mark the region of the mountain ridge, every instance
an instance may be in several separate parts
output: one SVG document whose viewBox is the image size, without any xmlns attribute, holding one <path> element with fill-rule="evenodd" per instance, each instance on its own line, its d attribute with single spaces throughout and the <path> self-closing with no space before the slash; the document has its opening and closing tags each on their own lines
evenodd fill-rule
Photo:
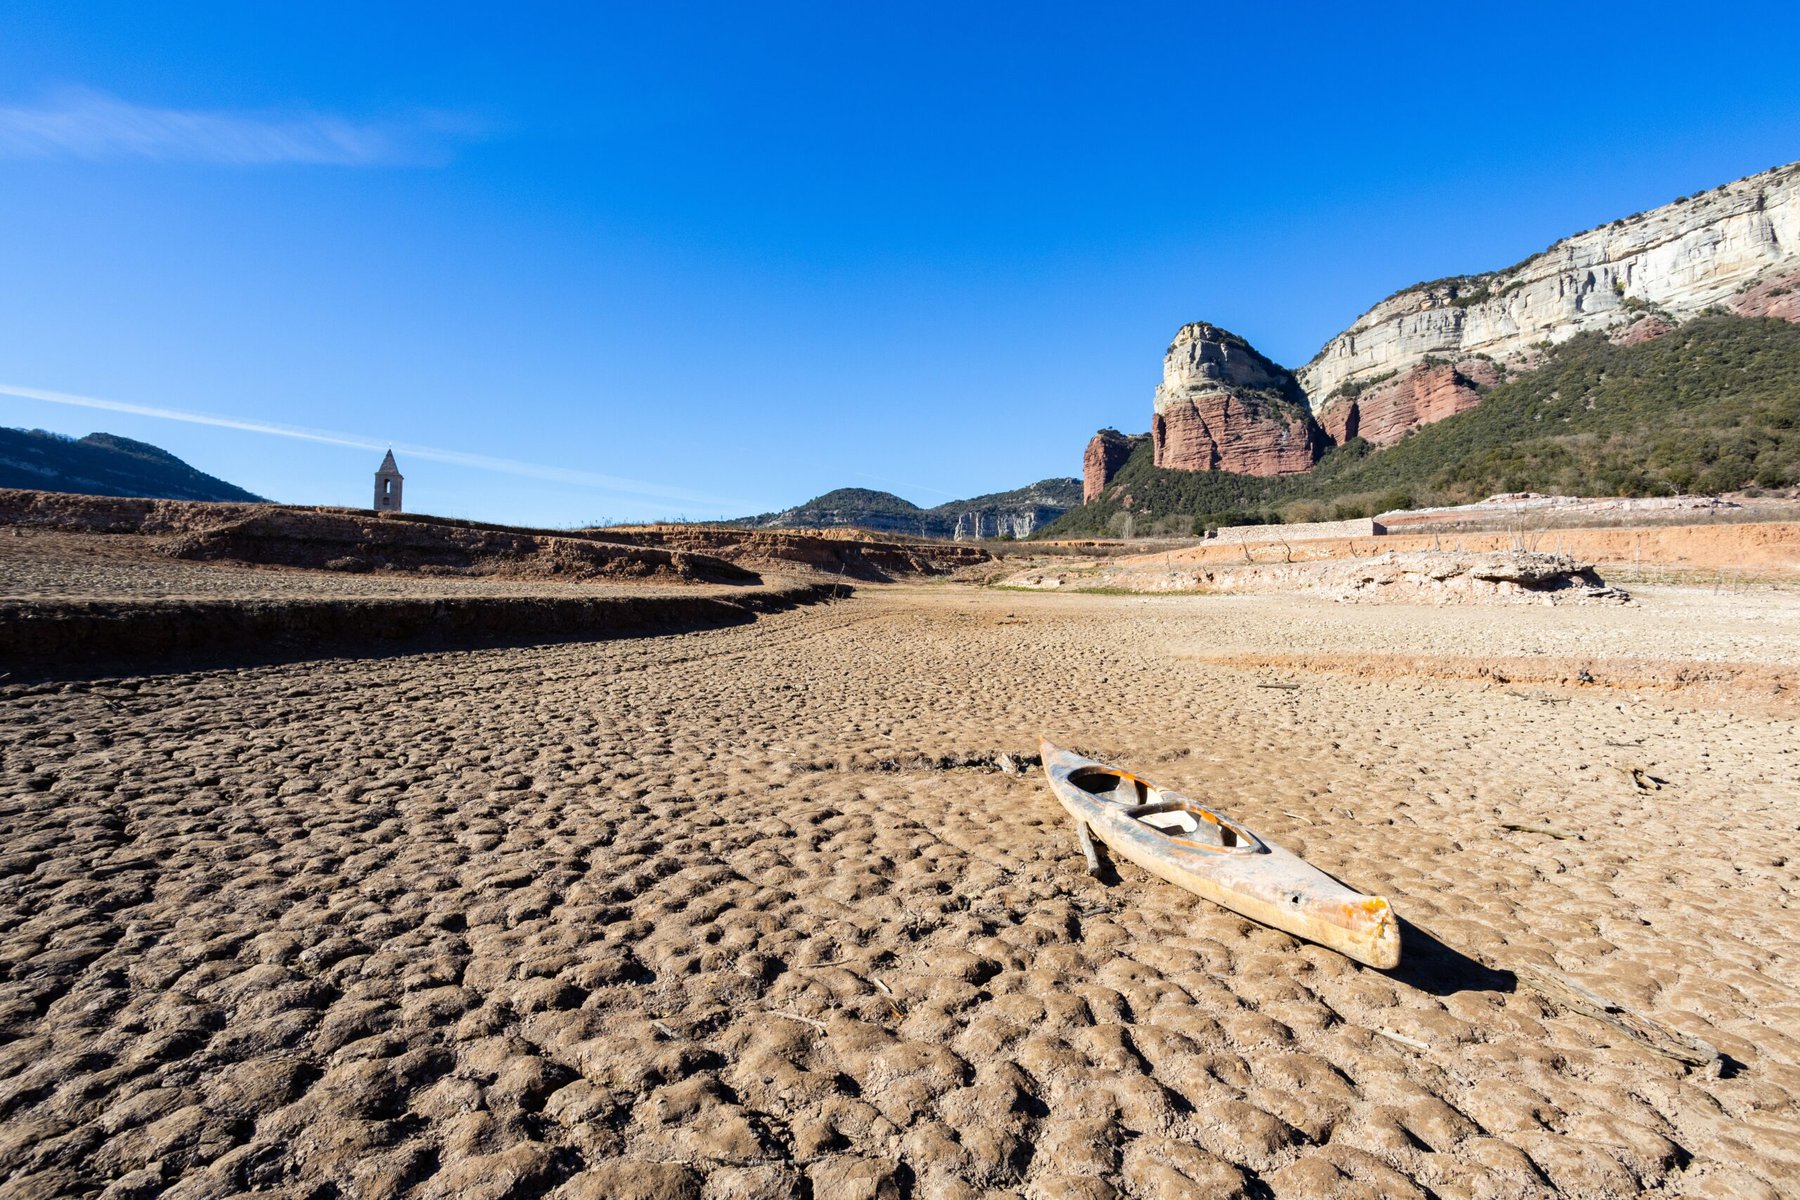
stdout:
<svg viewBox="0 0 1800 1200">
<path fill-rule="evenodd" d="M 1153 396 L 1151 438 L 1158 467 L 1267 476 L 1311 471 L 1333 449 L 1361 440 L 1379 448 L 1394 445 L 1415 430 L 1473 409 L 1498 385 L 1539 365 L 1547 351 L 1585 333 L 1600 333 L 1619 340 L 1643 341 L 1666 335 L 1690 319 L 1714 311 L 1800 322 L 1800 161 L 1751 175 L 1564 237 L 1536 254 L 1496 271 L 1448 276 L 1398 289 L 1359 315 L 1303 365 L 1290 370 L 1268 360 L 1240 337 L 1205 321 L 1182 325 L 1165 354 L 1163 380 Z M 1124 465 L 1117 433 L 1100 432 L 1086 448 L 1086 495 L 1097 496 Z"/>
<path fill-rule="evenodd" d="M 179 500 L 265 503 L 267 499 L 197 469 L 160 447 L 100 431 L 78 439 L 47 431 L 0 427 L 0 487 L 112 496 Z"/>
<path fill-rule="evenodd" d="M 838 488 L 790 508 L 724 523 L 749 527 L 810 529 L 849 527 L 916 536 L 970 540 L 988 537 L 1028 537 L 1081 503 L 1082 482 L 1074 478 L 1049 478 L 1015 489 L 951 501 L 925 509 L 889 492 L 860 488 Z"/>
</svg>

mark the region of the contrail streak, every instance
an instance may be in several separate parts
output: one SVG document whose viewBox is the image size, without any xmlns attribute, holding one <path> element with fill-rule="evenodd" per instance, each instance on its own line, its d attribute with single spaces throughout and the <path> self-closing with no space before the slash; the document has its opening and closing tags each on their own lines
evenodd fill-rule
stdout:
<svg viewBox="0 0 1800 1200">
<path fill-rule="evenodd" d="M 62 91 L 36 106 L 0 106 L 0 158 L 72 158 L 90 161 L 125 159 L 246 166 L 282 164 L 355 166 L 442 165 L 454 143 L 475 139 L 488 131 L 483 121 L 457 113 L 418 111 L 383 120 L 361 120 L 317 112 L 269 113 L 162 108 L 129 102 L 88 88 Z"/>
<path fill-rule="evenodd" d="M 390 443 L 364 436 L 165 408 L 52 391 L 0 384 L 0 394 L 43 402 L 203 425 L 372 451 L 392 450 L 417 458 L 660 500 L 719 506 L 723 509 L 742 507 L 744 502 L 617 476 L 405 443 Z"/>
<path fill-rule="evenodd" d="M 903 487 L 916 492 L 927 492 L 943 496 L 949 499 L 959 498 L 953 493 L 922 485 L 901 483 L 877 476 L 861 472 L 849 472 L 854 476 L 883 484 L 888 487 Z"/>
</svg>

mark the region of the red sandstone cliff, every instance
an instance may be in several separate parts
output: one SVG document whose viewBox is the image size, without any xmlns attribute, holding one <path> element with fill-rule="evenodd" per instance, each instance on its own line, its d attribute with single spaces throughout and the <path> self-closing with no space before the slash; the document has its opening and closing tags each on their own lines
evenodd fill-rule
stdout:
<svg viewBox="0 0 1800 1200">
<path fill-rule="evenodd" d="M 1477 359 L 1453 365 L 1441 363 L 1411 367 L 1393 379 L 1365 389 L 1350 399 L 1337 399 L 1319 412 L 1319 421 L 1332 441 L 1340 445 L 1360 436 L 1379 448 L 1392 445 L 1414 429 L 1476 407 L 1484 391 L 1498 382 L 1498 372 L 1492 363 Z"/>
<path fill-rule="evenodd" d="M 1614 345 L 1629 346 L 1653 340 L 1675 329 L 1675 325 L 1668 320 L 1655 314 L 1647 314 L 1629 325 L 1617 328 L 1606 335 Z"/>
<path fill-rule="evenodd" d="M 1737 315 L 1748 317 L 1770 317 L 1800 323 L 1800 270 L 1761 280 L 1727 302 L 1728 309 Z"/>
<path fill-rule="evenodd" d="M 1102 493 L 1113 477 L 1124 465 L 1131 455 L 1150 435 L 1125 435 L 1111 428 L 1098 431 L 1088 445 L 1084 456 L 1083 503 L 1090 503 Z"/>
<path fill-rule="evenodd" d="M 1262 476 L 1306 471 L 1316 459 L 1322 441 L 1293 376 L 1250 347 L 1244 339 L 1208 323 L 1195 323 L 1180 329 L 1165 358 L 1163 381 L 1155 393 L 1152 434 L 1156 466 L 1178 470 L 1221 471 Z"/>
<path fill-rule="evenodd" d="M 1167 411 L 1155 414 L 1153 428 L 1158 466 L 1179 470 L 1218 471 L 1264 476 L 1308 471 L 1317 457 L 1313 424 L 1303 415 L 1286 419 L 1228 392 L 1216 392 L 1171 404 Z"/>
</svg>

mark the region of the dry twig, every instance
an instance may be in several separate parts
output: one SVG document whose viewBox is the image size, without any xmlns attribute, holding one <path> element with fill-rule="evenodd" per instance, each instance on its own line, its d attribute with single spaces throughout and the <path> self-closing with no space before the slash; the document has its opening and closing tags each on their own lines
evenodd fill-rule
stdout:
<svg viewBox="0 0 1800 1200">
<path fill-rule="evenodd" d="M 1586 840 L 1581 833 L 1568 831 L 1546 826 L 1509 822 L 1501 823 L 1501 829 L 1520 832 L 1541 834 L 1562 840 Z"/>
<path fill-rule="evenodd" d="M 1383 1027 L 1376 1027 L 1374 1032 L 1395 1042 L 1422 1052 L 1428 1051 L 1432 1048 L 1426 1043 L 1400 1034 Z"/>
<path fill-rule="evenodd" d="M 826 1024 L 822 1021 L 783 1009 L 770 1008 L 765 1010 L 771 1014 L 811 1026 L 823 1033 L 827 1030 Z"/>
</svg>

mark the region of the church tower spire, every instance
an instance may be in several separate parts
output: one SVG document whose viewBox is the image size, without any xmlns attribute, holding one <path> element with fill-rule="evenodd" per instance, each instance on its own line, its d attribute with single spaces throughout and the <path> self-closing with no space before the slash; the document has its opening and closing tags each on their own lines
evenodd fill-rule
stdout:
<svg viewBox="0 0 1800 1200">
<path fill-rule="evenodd" d="M 379 512 L 401 512 L 403 479 L 390 448 L 375 475 L 374 501 L 373 508 Z"/>
</svg>

